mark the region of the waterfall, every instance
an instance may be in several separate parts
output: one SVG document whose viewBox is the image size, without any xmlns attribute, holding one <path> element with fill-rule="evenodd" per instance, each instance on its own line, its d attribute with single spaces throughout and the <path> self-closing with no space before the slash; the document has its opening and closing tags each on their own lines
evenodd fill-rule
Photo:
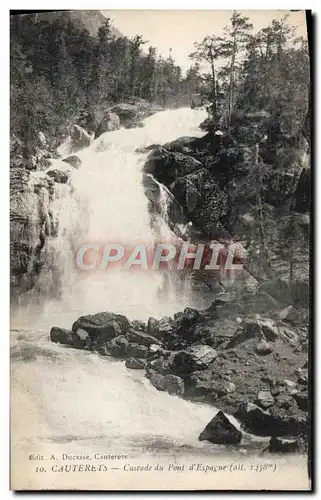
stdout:
<svg viewBox="0 0 321 500">
<path fill-rule="evenodd" d="M 179 294 L 171 285 L 168 289 L 166 277 L 159 271 L 134 269 L 129 271 L 119 268 L 115 269 L 84 271 L 75 267 L 75 254 L 82 245 L 97 242 L 102 245 L 115 243 L 132 248 L 138 244 L 144 244 L 152 248 L 156 240 L 170 238 L 174 236 L 167 224 L 167 213 L 168 193 L 160 184 L 160 201 L 162 221 L 161 234 L 156 234 L 151 226 L 148 208 L 148 200 L 145 195 L 142 181 L 143 175 L 142 169 L 148 155 L 136 152 L 152 144 L 163 144 L 183 136 L 201 136 L 205 133 L 197 129 L 204 116 L 204 110 L 178 109 L 158 113 L 146 119 L 143 128 L 125 129 L 105 133 L 78 154 L 83 165 L 77 170 L 57 159 L 50 168 L 69 170 L 71 174 L 69 185 L 61 185 L 55 188 L 55 198 L 51 205 L 53 220 L 58 222 L 58 232 L 55 237 L 49 239 L 47 252 L 51 268 L 59 269 L 60 300 L 44 304 L 47 316 L 70 313 L 75 317 L 81 314 L 95 313 L 104 310 L 122 313 L 133 319 L 147 320 L 149 316 L 159 317 L 172 314 L 188 305 L 187 292 L 181 288 Z M 43 287 L 52 277 L 47 266 L 42 271 L 39 281 Z"/>
</svg>

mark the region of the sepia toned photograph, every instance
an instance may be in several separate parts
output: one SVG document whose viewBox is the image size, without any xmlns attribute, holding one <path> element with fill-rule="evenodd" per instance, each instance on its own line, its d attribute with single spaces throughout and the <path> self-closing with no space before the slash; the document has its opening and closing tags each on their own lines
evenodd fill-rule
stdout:
<svg viewBox="0 0 321 500">
<path fill-rule="evenodd" d="M 310 10 L 58 10 L 54 11 L 10 11 L 10 489 L 16 491 L 312 491 L 311 413 L 312 409 L 311 302 L 311 143 L 312 99 Z"/>
</svg>

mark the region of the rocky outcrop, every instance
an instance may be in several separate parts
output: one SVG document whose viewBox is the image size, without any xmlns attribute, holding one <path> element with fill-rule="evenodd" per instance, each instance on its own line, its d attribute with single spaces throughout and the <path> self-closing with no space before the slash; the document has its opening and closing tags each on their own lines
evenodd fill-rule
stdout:
<svg viewBox="0 0 321 500">
<path fill-rule="evenodd" d="M 10 169 L 10 273 L 11 293 L 13 299 L 23 293 L 28 291 L 34 287 L 39 273 L 44 263 L 45 244 L 49 236 L 55 232 L 55 228 L 51 210 L 51 203 L 55 195 L 54 180 L 42 173 L 38 176 L 30 172 L 20 167 Z"/>
<path fill-rule="evenodd" d="M 110 111 L 118 116 L 120 120 L 120 125 L 126 128 L 131 128 L 139 126 L 143 126 L 142 120 L 147 117 L 163 109 L 157 105 L 144 100 L 144 99 L 133 98 L 131 101 L 120 103 L 110 108 L 109 112 Z"/>
<path fill-rule="evenodd" d="M 142 359 L 130 358 L 126 360 L 125 365 L 127 368 L 135 370 L 141 370 L 145 369 L 146 365 L 146 361 Z"/>
<path fill-rule="evenodd" d="M 91 137 L 89 133 L 87 131 L 77 124 L 73 123 L 71 125 L 69 129 L 69 133 L 71 141 L 71 152 L 76 152 L 89 146 L 91 142 Z"/>
<path fill-rule="evenodd" d="M 72 166 L 77 169 L 81 167 L 82 163 L 80 159 L 77 155 L 72 155 L 63 159 L 62 161 L 67 163 L 71 165 Z"/>
<path fill-rule="evenodd" d="M 47 175 L 53 179 L 56 183 L 65 184 L 68 182 L 70 174 L 69 172 L 56 169 L 52 170 L 47 171 Z"/>
<path fill-rule="evenodd" d="M 251 314 L 247 313 L 247 297 L 237 298 L 230 294 L 225 294 L 213 301 L 210 307 L 202 311 L 190 308 L 176 314 L 171 318 L 165 317 L 160 319 L 150 318 L 147 324 L 140 321 L 130 321 L 124 316 L 107 312 L 79 318 L 74 324 L 71 331 L 54 328 L 51 334 L 52 340 L 77 348 L 81 345 L 102 355 L 124 360 L 128 368 L 144 370 L 147 378 L 156 389 L 188 399 L 213 405 L 238 419 L 244 430 L 260 436 L 296 440 L 300 451 L 305 450 L 309 429 L 308 406 L 307 334 L 307 317 L 299 312 L 292 324 L 285 321 L 284 309 L 276 304 L 270 316 L 253 314 L 253 303 L 249 302 Z M 224 415 L 219 414 L 202 432 L 202 439 L 218 444 L 236 444 L 240 442 L 240 435 Z M 270 449 L 276 452 L 277 446 Z"/>
<path fill-rule="evenodd" d="M 153 226 L 157 223 L 154 216 L 158 216 L 172 228 L 175 228 L 175 233 L 179 234 L 179 229 L 178 225 L 186 225 L 188 221 L 184 213 L 184 209 L 183 208 L 167 187 L 161 184 L 150 174 L 143 174 L 143 180 L 144 192 L 149 202 L 148 205 L 149 213 L 151 214 Z"/>
<path fill-rule="evenodd" d="M 89 338 L 88 333 L 83 330 L 79 329 L 76 333 L 70 330 L 62 329 L 64 328 L 53 327 L 50 332 L 50 339 L 52 342 L 71 346 L 75 348 L 82 349 L 86 349 L 89 344 Z"/>
<path fill-rule="evenodd" d="M 183 379 L 177 376 L 171 374 L 163 375 L 151 370 L 147 372 L 147 376 L 154 387 L 159 390 L 167 392 L 170 394 L 174 394 L 182 396 L 184 393 L 184 383 Z"/>
<path fill-rule="evenodd" d="M 181 153 L 168 152 L 164 147 L 156 147 L 148 156 L 147 161 L 144 166 L 145 173 L 151 174 L 159 181 L 167 186 L 168 186 L 178 178 L 193 172 L 201 168 L 202 164 L 191 156 L 187 156 Z"/>
<path fill-rule="evenodd" d="M 269 443 L 268 451 L 272 453 L 282 453 L 280 454 L 289 453 L 294 453 L 299 451 L 299 443 L 297 438 L 272 437 Z"/>
<path fill-rule="evenodd" d="M 97 138 L 101 135 L 106 132 L 109 132 L 117 130 L 120 128 L 120 120 L 119 116 L 115 113 L 110 111 L 106 111 L 95 131 L 95 138 Z"/>
<path fill-rule="evenodd" d="M 229 420 L 222 411 L 219 411 L 211 421 L 207 425 L 200 435 L 199 438 L 200 441 L 206 440 L 214 444 L 227 445 L 236 445 L 240 443 L 242 438 L 242 432 L 236 429 L 235 427 Z"/>
<path fill-rule="evenodd" d="M 179 352 L 174 356 L 173 363 L 173 369 L 174 373 L 178 375 L 182 375 L 186 376 L 192 372 L 205 369 L 214 361 L 217 356 L 217 352 L 212 348 L 208 346 L 202 345 L 194 345 L 189 347 L 184 350 Z"/>
<path fill-rule="evenodd" d="M 175 197 L 185 209 L 188 219 L 192 221 L 198 228 L 202 229 L 209 239 L 217 237 L 218 231 L 218 227 L 221 220 L 225 218 L 228 212 L 228 199 L 226 193 L 220 189 L 209 171 L 205 169 L 199 169 L 199 170 L 179 178 L 172 185 L 172 191 Z"/>
</svg>

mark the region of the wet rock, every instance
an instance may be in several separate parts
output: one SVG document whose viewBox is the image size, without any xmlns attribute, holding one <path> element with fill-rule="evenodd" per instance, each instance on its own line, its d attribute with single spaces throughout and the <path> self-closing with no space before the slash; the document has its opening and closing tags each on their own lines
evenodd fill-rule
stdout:
<svg viewBox="0 0 321 500">
<path fill-rule="evenodd" d="M 120 335 L 115 337 L 111 340 L 105 344 L 110 355 L 114 357 L 123 359 L 126 358 L 133 358 L 146 359 L 148 355 L 148 348 L 142 345 L 130 342 L 128 340 L 125 335 Z"/>
<path fill-rule="evenodd" d="M 228 212 L 228 202 L 226 192 L 220 189 L 215 179 L 208 170 L 200 166 L 197 170 L 177 177 L 171 188 L 172 193 L 185 210 L 188 218 L 199 228 L 203 230 L 208 237 L 215 238 L 218 233 L 218 224 L 222 218 L 226 216 Z"/>
<path fill-rule="evenodd" d="M 50 340 L 55 343 L 58 343 L 71 346 L 75 348 L 82 349 L 86 348 L 89 344 L 89 337 L 87 333 L 80 330 L 76 332 L 69 330 L 57 327 L 52 327 L 50 333 Z"/>
<path fill-rule="evenodd" d="M 66 184 L 68 182 L 70 174 L 69 172 L 65 172 L 61 170 L 55 169 L 53 170 L 47 171 L 47 175 L 52 178 L 53 178 L 55 182 L 62 184 Z"/>
<path fill-rule="evenodd" d="M 125 365 L 127 368 L 136 370 L 139 369 L 144 369 L 146 366 L 146 361 L 141 359 L 131 358 L 130 358 L 126 360 Z"/>
<path fill-rule="evenodd" d="M 236 445 L 240 443 L 242 438 L 242 432 L 236 429 L 235 427 L 229 420 L 222 411 L 219 411 L 211 421 L 207 425 L 200 435 L 199 438 L 200 441 L 206 440 L 214 444 L 231 445 Z"/>
<path fill-rule="evenodd" d="M 103 133 L 118 130 L 120 127 L 120 119 L 118 115 L 114 112 L 108 111 L 106 111 L 102 119 L 97 127 L 95 131 L 95 138 L 96 138 L 100 137 Z"/>
<path fill-rule="evenodd" d="M 164 375 L 169 374 L 171 373 L 172 369 L 172 357 L 161 357 L 151 360 L 149 360 L 147 365 L 147 369 Z"/>
<path fill-rule="evenodd" d="M 143 321 L 135 320 L 131 322 L 131 324 L 132 328 L 137 331 L 146 332 L 146 325 Z"/>
<path fill-rule="evenodd" d="M 148 347 L 154 344 L 155 345 L 160 345 L 160 343 L 158 339 L 152 336 L 140 331 L 130 328 L 126 333 L 126 338 L 131 342 L 146 346 Z"/>
<path fill-rule="evenodd" d="M 69 132 L 72 143 L 72 151 L 78 151 L 89 146 L 91 141 L 91 137 L 87 131 L 85 130 L 80 126 L 76 124 L 72 124 L 70 127 Z"/>
<path fill-rule="evenodd" d="M 169 374 L 165 376 L 153 371 L 147 372 L 147 376 L 156 389 L 161 391 L 165 391 L 171 394 L 183 395 L 184 391 L 184 384 L 183 380 L 179 377 L 174 375 Z"/>
<path fill-rule="evenodd" d="M 274 401 L 274 399 L 270 391 L 268 390 L 263 390 L 259 391 L 256 402 L 261 408 L 266 409 L 273 405 Z"/>
<path fill-rule="evenodd" d="M 173 230 L 174 226 L 176 232 L 178 232 L 176 224 L 182 225 L 186 225 L 188 221 L 184 213 L 183 208 L 166 186 L 160 183 L 150 174 L 143 174 L 143 180 L 144 192 L 149 201 L 148 207 L 151 214 L 157 215 L 165 219 Z"/>
<path fill-rule="evenodd" d="M 121 125 L 124 125 L 130 123 L 130 121 L 134 119 L 138 113 L 138 106 L 133 104 L 123 103 L 119 103 L 111 108 L 110 111 L 111 112 L 119 117 Z"/>
<path fill-rule="evenodd" d="M 269 443 L 268 451 L 272 453 L 293 453 L 298 451 L 299 449 L 299 443 L 297 439 L 295 438 L 273 437 L 272 437 Z"/>
<path fill-rule="evenodd" d="M 127 351 L 128 356 L 137 358 L 146 359 L 148 358 L 149 350 L 146 346 L 134 343 L 129 343 Z"/>
<path fill-rule="evenodd" d="M 194 371 L 203 370 L 207 368 L 209 364 L 215 360 L 217 356 L 217 352 L 212 348 L 208 346 L 202 345 L 196 345 L 186 348 L 186 349 L 175 354 L 173 361 L 173 370 L 177 375 L 181 375 L 185 376 L 190 373 Z"/>
<path fill-rule="evenodd" d="M 293 404 L 288 408 L 283 408 L 282 405 L 276 403 L 267 410 L 264 410 L 251 402 L 242 402 L 239 406 L 238 410 L 233 414 L 242 423 L 242 428 L 251 433 L 263 436 L 297 436 L 306 432 L 308 424 L 307 414 L 300 411 L 293 400 Z"/>
<path fill-rule="evenodd" d="M 164 337 L 172 332 L 173 326 L 173 321 L 168 317 L 164 317 L 159 320 L 158 320 L 154 318 L 150 317 L 147 324 L 147 333 L 150 335 L 159 339 L 163 339 Z"/>
<path fill-rule="evenodd" d="M 120 335 L 115 337 L 109 342 L 106 345 L 107 350 L 110 355 L 116 358 L 125 358 L 128 356 L 129 346 L 130 345 L 128 341 L 124 335 Z"/>
<path fill-rule="evenodd" d="M 76 155 L 71 155 L 66 158 L 65 158 L 61 161 L 65 162 L 78 169 L 79 168 L 82 166 L 82 162 L 78 156 Z"/>
<path fill-rule="evenodd" d="M 183 153 L 187 155 L 192 154 L 200 148 L 201 144 L 201 142 L 199 138 L 191 137 L 184 136 L 177 139 L 164 145 L 164 148 L 171 152 L 176 152 Z"/>
<path fill-rule="evenodd" d="M 86 331 L 95 342 L 102 343 L 115 337 L 125 333 L 130 328 L 130 324 L 128 320 L 125 316 L 107 312 L 104 312 L 93 315 L 83 316 L 77 319 L 72 326 L 72 330 L 75 331 L 80 328 Z"/>
<path fill-rule="evenodd" d="M 190 156 L 185 155 L 181 153 L 175 153 L 167 151 L 164 147 L 157 147 L 150 153 L 144 166 L 144 172 L 148 174 L 152 174 L 156 179 L 167 186 L 176 181 L 179 177 L 184 176 L 201 168 L 202 168 L 202 164 L 197 160 Z"/>
<path fill-rule="evenodd" d="M 231 339 L 226 345 L 227 349 L 233 348 L 239 345 L 252 339 L 257 339 L 260 341 L 258 345 L 259 351 L 262 347 L 262 353 L 263 355 L 265 343 L 267 343 L 265 339 L 273 342 L 278 339 L 279 334 L 279 330 L 277 326 L 273 320 L 260 318 L 260 319 L 246 318 L 242 320 L 239 328 Z"/>
<path fill-rule="evenodd" d="M 209 370 L 199 371 L 193 373 L 185 379 L 185 396 L 192 398 L 196 398 L 208 402 L 213 402 L 220 398 L 235 393 L 235 384 L 227 380 L 220 379 Z"/>
</svg>

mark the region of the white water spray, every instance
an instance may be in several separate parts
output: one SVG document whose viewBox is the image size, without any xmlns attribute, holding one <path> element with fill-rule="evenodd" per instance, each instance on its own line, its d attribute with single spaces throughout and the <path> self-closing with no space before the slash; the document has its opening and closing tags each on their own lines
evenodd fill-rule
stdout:
<svg viewBox="0 0 321 500">
<path fill-rule="evenodd" d="M 169 286 L 164 293 L 163 274 L 159 271 L 125 270 L 120 268 L 103 270 L 83 271 L 76 268 L 74 261 L 77 250 L 84 244 L 95 242 L 101 245 L 115 243 L 133 248 L 137 244 L 153 245 L 157 237 L 165 238 L 171 236 L 171 232 L 164 220 L 160 236 L 151 229 L 148 201 L 145 195 L 142 182 L 142 169 L 148 155 L 135 152 L 151 144 L 162 144 L 183 136 L 203 136 L 198 126 L 204 117 L 205 111 L 186 108 L 157 113 L 145 120 L 145 128 L 125 129 L 105 133 L 86 149 L 77 154 L 82 161 L 82 165 L 79 170 L 73 169 L 71 179 L 72 191 L 59 198 L 53 208 L 59 218 L 59 232 L 57 238 L 49 243 L 55 247 L 55 255 L 59 254 L 59 265 L 61 269 L 61 279 L 62 295 L 60 303 L 46 303 L 47 316 L 63 313 L 64 318 L 71 315 L 75 318 L 79 315 L 107 311 L 123 313 L 131 319 L 147 320 L 149 316 L 159 317 L 172 314 L 186 306 L 188 302 L 188 298 L 182 290 L 179 294 Z M 64 162 L 56 161 L 53 168 L 64 169 L 68 168 Z M 166 194 L 162 190 L 160 204 L 167 204 Z M 46 269 L 41 278 L 46 280 Z M 164 214 L 167 207 L 163 207 Z"/>
</svg>

